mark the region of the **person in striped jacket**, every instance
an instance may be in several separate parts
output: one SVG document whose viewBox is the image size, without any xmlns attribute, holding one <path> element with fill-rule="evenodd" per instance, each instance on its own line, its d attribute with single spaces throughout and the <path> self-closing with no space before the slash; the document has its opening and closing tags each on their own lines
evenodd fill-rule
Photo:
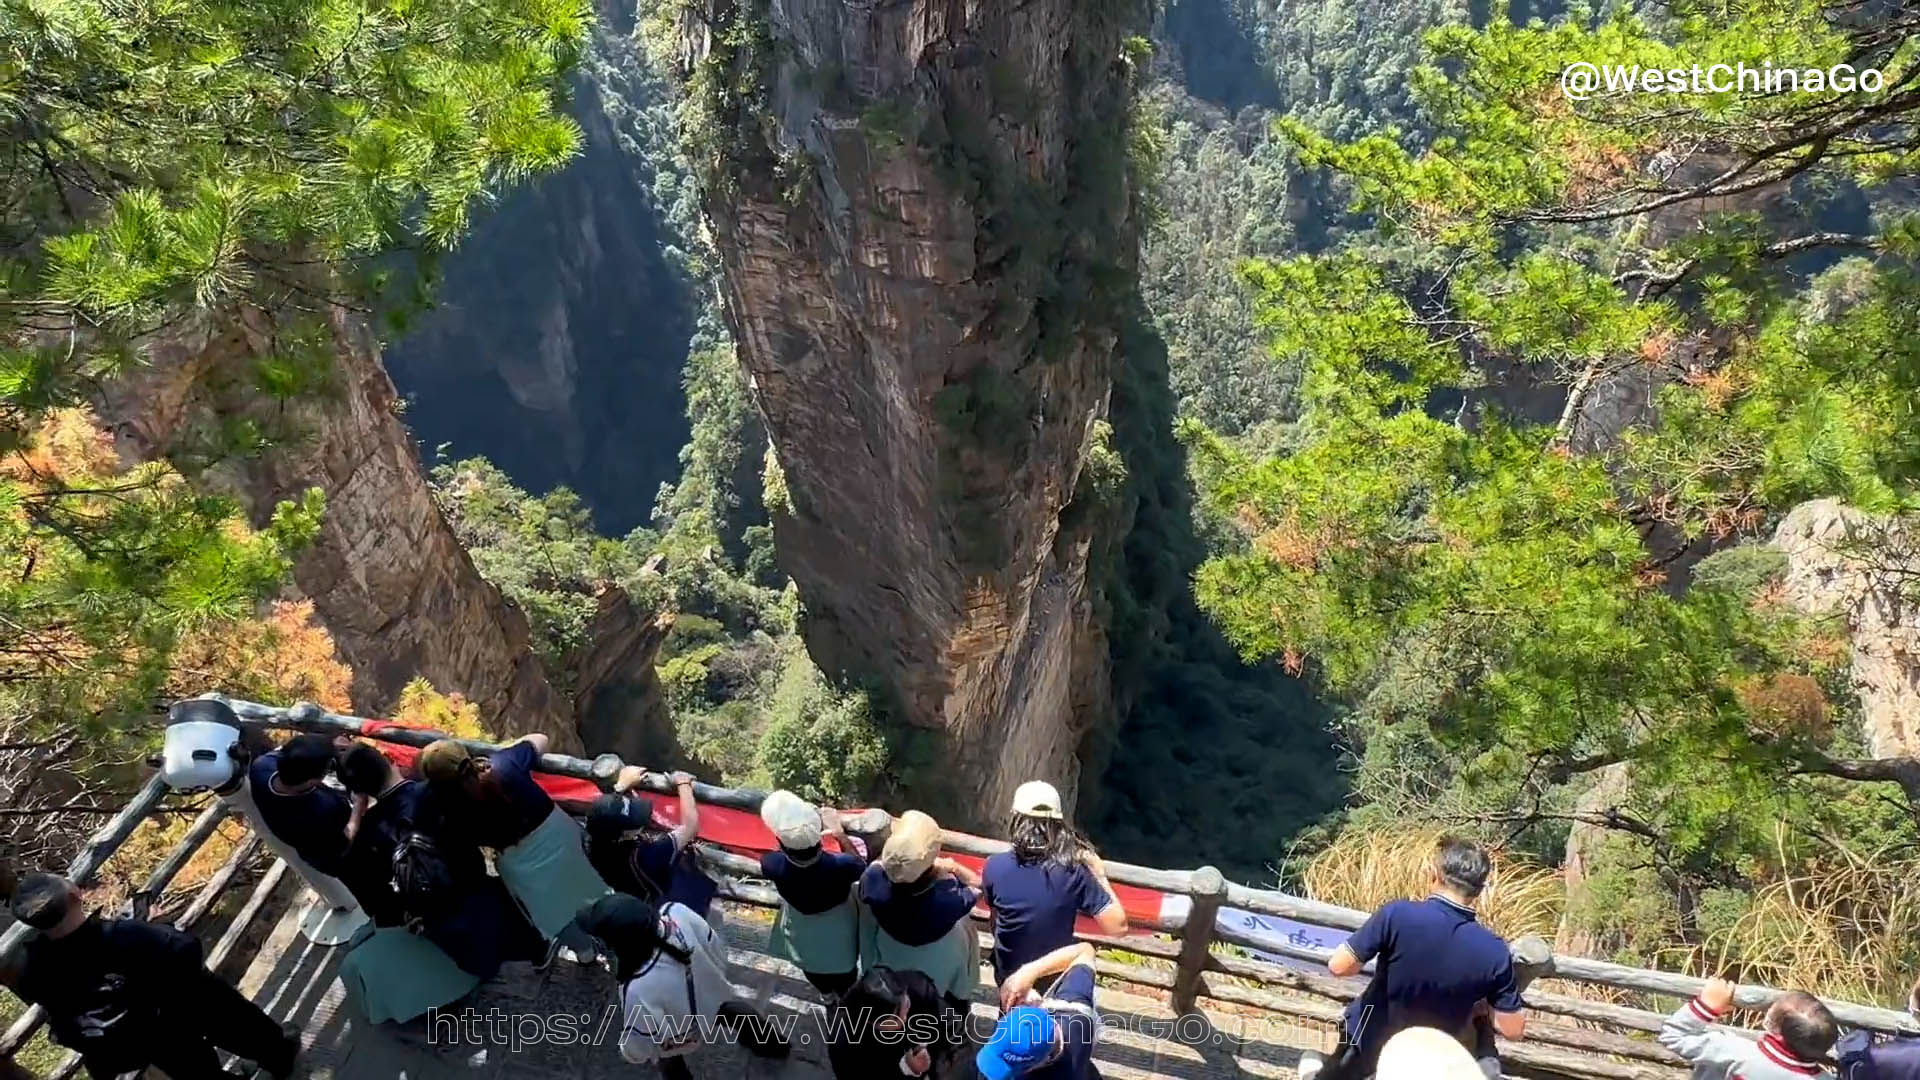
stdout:
<svg viewBox="0 0 1920 1080">
<path fill-rule="evenodd" d="M 1683 1005 L 1668 1018 L 1658 1036 L 1659 1043 L 1691 1063 L 1693 1080 L 1804 1080 L 1831 1076 L 1824 1063 L 1837 1038 L 1837 1022 L 1827 1007 L 1810 993 L 1791 991 L 1775 1000 L 1765 1014 L 1765 1031 L 1757 1041 L 1714 1027 L 1732 1008 L 1735 984 L 1723 979 L 1711 979 L 1699 996 Z"/>
</svg>

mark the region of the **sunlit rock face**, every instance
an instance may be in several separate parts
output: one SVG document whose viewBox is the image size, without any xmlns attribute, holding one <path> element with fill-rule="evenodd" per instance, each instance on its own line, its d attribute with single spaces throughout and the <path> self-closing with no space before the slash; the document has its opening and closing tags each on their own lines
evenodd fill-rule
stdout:
<svg viewBox="0 0 1920 1080">
<path fill-rule="evenodd" d="M 1042 775 L 1070 789 L 1076 780 L 1075 748 L 1107 704 L 1106 646 L 1092 617 L 1086 515 L 1068 515 L 1094 423 L 1104 413 L 1137 245 L 1124 152 L 1131 79 L 1124 43 L 1146 20 L 1132 3 L 1071 0 L 919 0 L 882 4 L 827 0 L 717 1 L 682 25 L 683 58 L 696 108 L 687 135 L 721 263 L 731 319 L 791 504 L 774 518 L 781 562 L 802 591 L 808 647 L 823 667 L 876 683 L 900 718 L 945 737 L 938 802 L 973 818 L 998 816 L 1019 781 Z"/>
</svg>

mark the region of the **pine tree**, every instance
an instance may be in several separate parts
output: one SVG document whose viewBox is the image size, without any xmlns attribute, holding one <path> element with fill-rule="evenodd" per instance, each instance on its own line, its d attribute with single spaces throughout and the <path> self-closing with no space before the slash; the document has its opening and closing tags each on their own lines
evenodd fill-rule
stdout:
<svg viewBox="0 0 1920 1080">
<path fill-rule="evenodd" d="M 391 301 L 422 279 L 394 274 L 396 252 L 427 260 L 457 242 L 474 207 L 511 183 L 565 163 L 581 142 L 578 128 L 556 108 L 591 11 L 581 0 L 431 0 L 397 5 L 356 0 L 228 0 L 126 4 L 86 0 L 0 0 L 0 185 L 0 642 L 0 723 L 120 731 L 125 715 L 149 709 L 184 636 L 202 642 L 276 592 L 323 507 L 319 492 L 280 506 L 262 531 L 248 529 L 235 501 L 208 494 L 161 464 L 125 469 L 74 413 L 97 389 L 183 325 L 227 325 L 244 311 L 277 347 L 257 364 L 258 391 L 285 398 L 309 386 L 329 307 Z"/>
<path fill-rule="evenodd" d="M 1197 574 L 1198 597 L 1246 656 L 1307 672 L 1353 705 L 1370 777 L 1417 778 L 1410 810 L 1464 814 L 1514 827 L 1571 821 L 1571 786 L 1603 765 L 1628 764 L 1635 790 L 1598 823 L 1645 839 L 1668 866 L 1724 875 L 1818 776 L 1899 780 L 1920 807 L 1920 762 L 1859 760 L 1823 718 L 1844 691 L 1821 633 L 1729 574 L 1688 586 L 1667 576 L 1677 558 L 1758 539 L 1797 501 L 1829 495 L 1888 513 L 1920 504 L 1920 283 L 1911 260 L 1920 246 L 1902 181 L 1920 170 L 1920 17 L 1788 0 L 1738 6 L 1684 5 L 1658 29 L 1631 16 L 1434 30 L 1413 87 L 1436 136 L 1414 148 L 1391 132 L 1340 142 L 1297 122 L 1282 125 L 1308 163 L 1338 170 L 1394 246 L 1389 257 L 1341 251 L 1246 268 L 1278 358 L 1305 364 L 1297 450 L 1266 457 L 1190 423 L 1185 429 L 1209 515 L 1237 539 Z M 1559 96 L 1559 73 L 1573 61 L 1665 68 L 1790 56 L 1801 67 L 1883 68 L 1879 90 L 1603 96 L 1578 103 Z M 1620 382 L 1651 389 L 1655 404 L 1612 429 L 1587 418 L 1596 391 Z M 1847 231 L 1809 226 L 1844 209 L 1835 194 L 1876 197 L 1883 212 Z M 1552 401 L 1558 417 L 1498 406 L 1504 388 Z M 1808 288 L 1809 275 L 1849 251 L 1871 258 L 1838 266 Z"/>
</svg>

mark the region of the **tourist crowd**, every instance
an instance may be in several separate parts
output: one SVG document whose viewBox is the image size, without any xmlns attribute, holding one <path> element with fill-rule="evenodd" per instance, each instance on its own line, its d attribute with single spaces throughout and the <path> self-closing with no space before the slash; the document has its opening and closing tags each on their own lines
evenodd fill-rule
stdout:
<svg viewBox="0 0 1920 1080">
<path fill-rule="evenodd" d="M 619 983 L 619 1056 L 680 1079 L 705 1039 L 725 1031 L 757 1056 L 785 1057 L 789 1047 L 736 996 L 715 898 L 721 889 L 692 856 L 702 819 L 690 776 L 672 773 L 678 812 L 664 817 L 638 789 L 645 773 L 629 766 L 590 804 L 557 804 L 533 777 L 547 741 L 533 734 L 483 756 L 450 739 L 425 747 L 408 773 L 369 743 L 304 733 L 276 747 L 234 742 L 232 778 L 208 786 L 247 799 L 259 824 L 326 896 L 350 896 L 369 919 L 338 965 L 350 1004 L 366 1022 L 408 1022 L 459 1002 L 510 962 L 603 964 Z M 1127 932 L 1128 918 L 1095 850 L 1069 824 L 1056 788 L 1039 780 L 1020 786 L 1007 813 L 1008 849 L 975 868 L 941 854 L 941 828 L 928 814 L 864 815 L 859 826 L 786 790 L 765 797 L 759 815 L 777 844 L 758 864 L 781 901 L 770 942 L 843 1018 L 827 1048 L 837 1080 L 948 1076 L 973 1066 L 985 1080 L 1092 1080 L 1098 1031 L 1092 946 L 1075 939 L 1082 916 L 1108 936 Z M 72 881 L 41 873 L 20 880 L 11 899 L 15 918 L 39 932 L 0 969 L 0 981 L 45 1010 L 54 1041 L 76 1051 L 95 1080 L 153 1065 L 175 1080 L 221 1076 L 220 1049 L 281 1079 L 293 1073 L 301 1040 L 205 967 L 197 939 L 170 926 L 91 914 Z M 1335 976 L 1372 975 L 1347 1011 L 1336 1049 L 1301 1060 L 1301 1080 L 1498 1080 L 1496 1040 L 1525 1037 L 1524 1004 L 1509 945 L 1475 916 L 1492 867 L 1484 848 L 1449 838 L 1434 851 L 1431 895 L 1384 905 L 1327 962 Z M 1757 1041 L 1716 1025 L 1735 1006 L 1735 986 L 1716 979 L 1668 1019 L 1658 1039 L 1704 1080 L 1791 1080 L 1838 1073 L 1842 1080 L 1920 1080 L 1920 1039 L 1841 1038 L 1832 1013 L 1809 993 L 1776 995 Z M 985 902 L 999 1015 L 991 1035 L 974 1047 L 965 1022 L 982 965 L 972 913 Z M 222 704 L 202 700 L 176 706 L 175 722 L 243 727 Z"/>
</svg>

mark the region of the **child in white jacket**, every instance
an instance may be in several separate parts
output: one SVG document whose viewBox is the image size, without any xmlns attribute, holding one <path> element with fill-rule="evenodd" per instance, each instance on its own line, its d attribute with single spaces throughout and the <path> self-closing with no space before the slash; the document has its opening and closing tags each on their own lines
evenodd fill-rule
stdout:
<svg viewBox="0 0 1920 1080">
<path fill-rule="evenodd" d="M 1797 991 L 1784 994 L 1767 1009 L 1764 1033 L 1757 1042 L 1726 1031 L 1715 1030 L 1712 1026 L 1732 1008 L 1734 983 L 1713 978 L 1698 997 L 1686 1003 L 1668 1018 L 1658 1036 L 1659 1043 L 1691 1063 L 1693 1080 L 1803 1080 L 1833 1076 L 1823 1064 L 1837 1037 L 1837 1023 L 1827 1007 L 1811 994 Z"/>
<path fill-rule="evenodd" d="M 621 985 L 621 1028 L 617 1047 L 623 1059 L 634 1064 L 658 1062 L 668 1080 L 690 1076 L 682 1059 L 701 1046 L 721 1038 L 736 1038 L 755 1054 L 772 1057 L 785 1056 L 789 1049 L 778 1033 L 737 998 L 726 972 L 727 957 L 724 940 L 702 917 L 683 905 L 669 901 L 658 909 L 637 897 L 615 893 L 602 898 L 579 917 L 582 927 L 605 946 Z"/>
</svg>

